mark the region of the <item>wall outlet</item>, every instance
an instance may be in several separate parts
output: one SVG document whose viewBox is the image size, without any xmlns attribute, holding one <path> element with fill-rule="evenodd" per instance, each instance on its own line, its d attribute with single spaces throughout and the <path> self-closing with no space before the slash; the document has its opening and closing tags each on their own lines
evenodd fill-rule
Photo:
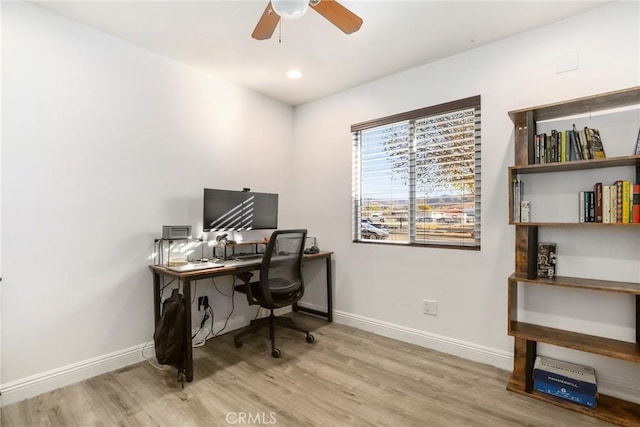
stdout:
<svg viewBox="0 0 640 427">
<path fill-rule="evenodd" d="M 423 300 L 423 313 L 426 314 L 433 315 L 437 315 L 437 301 L 429 300 Z"/>
</svg>

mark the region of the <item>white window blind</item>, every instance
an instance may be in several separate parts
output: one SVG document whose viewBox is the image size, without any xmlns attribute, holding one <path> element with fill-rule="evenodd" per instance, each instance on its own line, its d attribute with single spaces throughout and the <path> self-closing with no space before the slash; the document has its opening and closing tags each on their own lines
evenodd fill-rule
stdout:
<svg viewBox="0 0 640 427">
<path fill-rule="evenodd" d="M 353 241 L 472 248 L 480 248 L 480 96 L 396 115 L 352 126 L 353 144 Z"/>
</svg>

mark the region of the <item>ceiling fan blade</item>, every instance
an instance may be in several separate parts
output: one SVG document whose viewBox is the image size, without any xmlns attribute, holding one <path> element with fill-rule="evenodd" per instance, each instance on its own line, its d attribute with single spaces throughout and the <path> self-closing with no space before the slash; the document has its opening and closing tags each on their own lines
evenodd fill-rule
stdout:
<svg viewBox="0 0 640 427">
<path fill-rule="evenodd" d="M 363 20 L 345 7 L 333 0 L 321 0 L 317 5 L 310 4 L 311 7 L 345 33 L 350 34 L 359 30 L 363 22 Z"/>
<path fill-rule="evenodd" d="M 280 16 L 276 14 L 272 7 L 271 2 L 269 2 L 258 22 L 252 34 L 252 38 L 259 40 L 265 40 L 271 38 L 279 21 L 280 21 Z"/>
</svg>

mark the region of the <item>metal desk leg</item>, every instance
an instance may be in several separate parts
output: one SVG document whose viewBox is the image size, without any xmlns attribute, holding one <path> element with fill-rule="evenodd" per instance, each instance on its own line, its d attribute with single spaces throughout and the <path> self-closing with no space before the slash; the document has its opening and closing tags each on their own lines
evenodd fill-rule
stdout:
<svg viewBox="0 0 640 427">
<path fill-rule="evenodd" d="M 306 307 L 300 306 L 296 303 L 293 304 L 292 309 L 294 312 L 298 312 L 307 313 L 319 316 L 326 318 L 328 322 L 333 322 L 333 309 L 332 292 L 333 284 L 332 279 L 331 258 L 330 254 L 325 257 L 326 261 L 326 274 L 327 308 L 327 312 L 325 312 Z"/>
<path fill-rule="evenodd" d="M 327 318 L 328 322 L 333 322 L 333 303 L 332 294 L 333 284 L 332 275 L 331 254 L 326 259 L 326 270 L 327 298 Z"/>
<path fill-rule="evenodd" d="M 154 271 L 153 274 L 153 285 L 154 299 L 153 297 L 154 305 L 154 331 L 160 317 L 161 315 L 161 311 L 160 278 L 160 274 Z"/>
<path fill-rule="evenodd" d="M 192 382 L 194 374 L 193 365 L 192 340 L 191 335 L 192 324 L 191 319 L 191 280 L 188 278 L 184 278 L 183 293 L 185 301 L 185 347 L 186 365 L 185 363 L 186 379 L 187 382 Z"/>
</svg>

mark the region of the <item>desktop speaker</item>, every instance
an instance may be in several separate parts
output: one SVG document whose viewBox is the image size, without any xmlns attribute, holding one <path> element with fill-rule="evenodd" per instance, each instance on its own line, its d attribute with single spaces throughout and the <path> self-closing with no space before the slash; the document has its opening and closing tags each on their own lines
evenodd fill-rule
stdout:
<svg viewBox="0 0 640 427">
<path fill-rule="evenodd" d="M 191 237 L 191 225 L 177 226 L 170 226 L 164 225 L 162 232 L 162 238 L 167 240 L 178 239 L 187 239 Z"/>
</svg>

